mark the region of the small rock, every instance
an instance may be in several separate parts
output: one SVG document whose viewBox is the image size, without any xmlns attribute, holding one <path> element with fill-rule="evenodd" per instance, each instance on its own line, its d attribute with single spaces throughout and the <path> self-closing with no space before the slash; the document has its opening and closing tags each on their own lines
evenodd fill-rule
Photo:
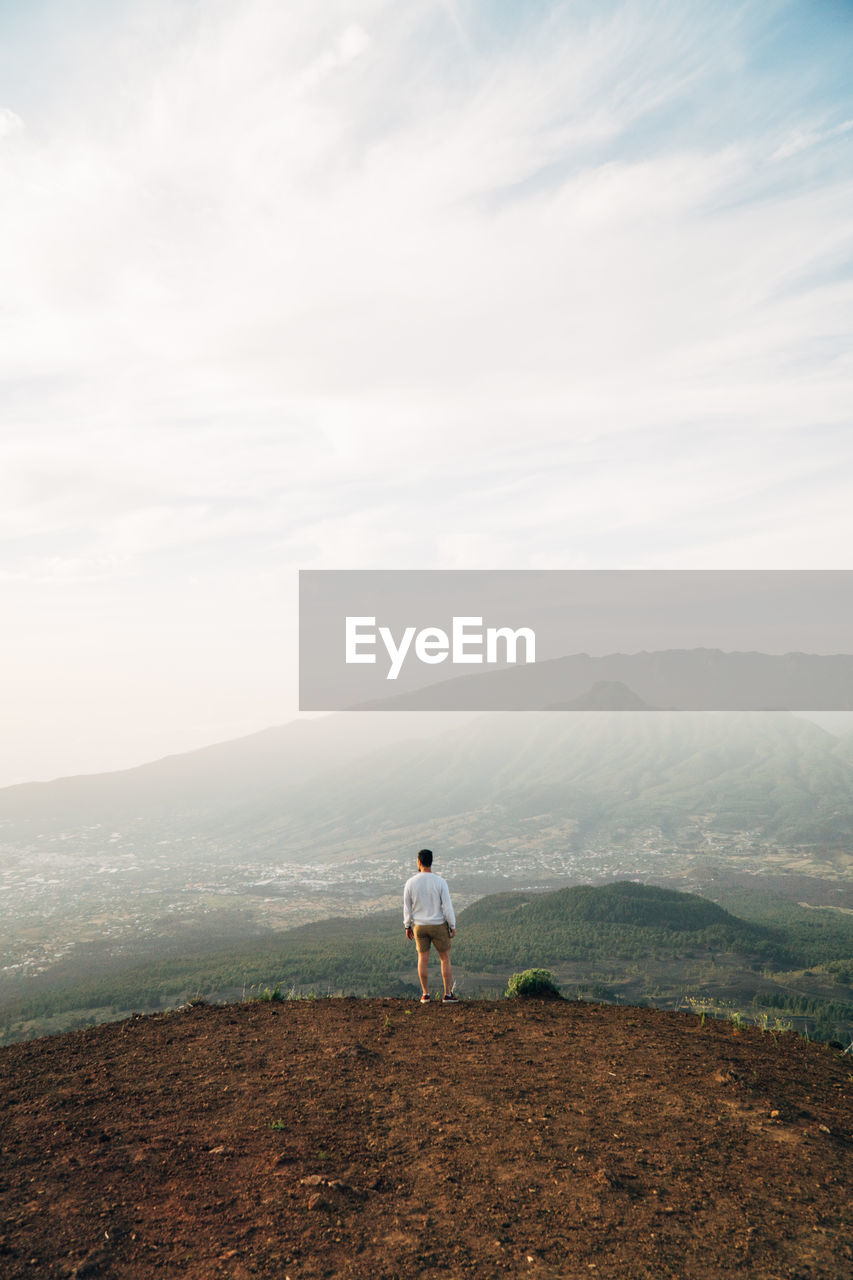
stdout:
<svg viewBox="0 0 853 1280">
<path fill-rule="evenodd" d="M 315 1174 L 313 1175 L 309 1175 L 300 1179 L 300 1185 L 317 1187 L 325 1184 L 326 1179 L 321 1175 Z"/>
<path fill-rule="evenodd" d="M 316 1193 L 310 1197 L 307 1203 L 308 1210 L 324 1210 L 330 1208 L 329 1203 L 318 1193 Z"/>
<path fill-rule="evenodd" d="M 343 1193 L 361 1198 L 365 1195 L 364 1191 L 340 1179 L 334 1179 L 327 1182 L 329 1188 Z"/>
</svg>

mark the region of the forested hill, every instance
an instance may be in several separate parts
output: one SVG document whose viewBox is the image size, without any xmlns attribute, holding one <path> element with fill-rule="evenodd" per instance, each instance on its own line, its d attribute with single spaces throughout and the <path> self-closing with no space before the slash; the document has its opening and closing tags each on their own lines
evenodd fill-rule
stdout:
<svg viewBox="0 0 853 1280">
<path fill-rule="evenodd" d="M 462 917 L 467 935 L 475 937 L 479 950 L 490 950 L 489 935 L 499 936 L 507 946 L 535 949 L 550 963 L 585 954 L 630 955 L 676 951 L 690 944 L 747 954 L 780 955 L 789 948 L 780 931 L 740 919 L 713 902 L 697 895 L 626 880 L 602 886 L 576 886 L 537 895 L 511 893 L 487 897 L 467 908 Z"/>
<path fill-rule="evenodd" d="M 527 897 L 517 892 L 486 897 L 468 908 L 464 913 L 467 926 L 493 923 L 523 916 L 529 928 L 547 924 L 577 922 L 632 926 L 689 932 L 719 926 L 739 935 L 749 926 L 715 903 L 698 895 L 632 881 L 618 881 L 604 886 L 581 885 Z"/>
</svg>

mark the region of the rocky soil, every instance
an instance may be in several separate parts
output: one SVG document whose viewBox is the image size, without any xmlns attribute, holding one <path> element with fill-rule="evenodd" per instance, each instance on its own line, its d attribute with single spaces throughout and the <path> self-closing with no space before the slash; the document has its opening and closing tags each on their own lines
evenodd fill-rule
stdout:
<svg viewBox="0 0 853 1280">
<path fill-rule="evenodd" d="M 764 1280 L 840 1280 L 853 1274 L 851 1056 L 801 1039 L 651 1010 L 576 1003 L 470 1001 L 453 1007 L 390 999 L 326 999 L 187 1008 L 1 1049 L 0 1274 L 5 1278 L 161 1277 L 312 1280 L 316 1278 L 609 1277 L 620 1280 L 746 1276 Z"/>
</svg>

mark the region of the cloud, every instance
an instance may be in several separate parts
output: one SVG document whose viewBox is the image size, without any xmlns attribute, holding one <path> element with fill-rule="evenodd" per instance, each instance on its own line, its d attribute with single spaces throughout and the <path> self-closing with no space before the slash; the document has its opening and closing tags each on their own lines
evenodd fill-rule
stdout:
<svg viewBox="0 0 853 1280">
<path fill-rule="evenodd" d="M 632 8 L 546 46 L 541 31 L 448 77 L 439 69 L 441 48 L 420 48 L 417 21 L 401 22 L 388 6 L 370 5 L 359 23 L 345 5 L 318 19 L 305 6 L 285 15 L 266 5 L 252 5 L 191 26 L 175 49 L 148 51 L 130 71 L 131 99 L 115 124 L 33 145 L 18 170 L 3 243 L 19 305 L 3 336 L 7 372 L 45 384 L 32 400 L 77 429 L 172 435 L 202 421 L 214 432 L 250 433 L 261 421 L 279 420 L 285 457 L 296 439 L 315 439 L 318 464 L 347 469 L 384 456 L 395 418 L 428 449 L 446 439 L 473 457 L 501 414 L 507 440 L 533 418 L 534 435 L 573 437 L 578 430 L 645 430 L 650 421 L 688 422 L 706 396 L 724 413 L 758 399 L 793 424 L 815 410 L 814 370 L 806 384 L 790 370 L 790 352 L 826 327 L 813 298 L 779 304 L 778 285 L 847 233 L 840 206 L 850 187 L 839 180 L 774 192 L 780 174 L 764 164 L 765 137 L 667 148 L 658 123 L 653 140 L 627 141 L 660 112 L 676 114 L 720 55 L 677 21 L 640 22 Z M 838 415 L 837 397 L 827 389 L 829 412 Z"/>
<path fill-rule="evenodd" d="M 297 95 L 315 89 L 329 75 L 346 66 L 363 53 L 370 43 L 369 38 L 359 24 L 350 24 L 341 34 L 332 49 L 321 54 L 298 78 L 296 84 Z"/>
<path fill-rule="evenodd" d="M 852 533 L 837 478 L 850 473 L 847 437 L 853 378 L 846 345 L 853 280 L 839 266 L 848 259 L 853 185 L 845 160 L 851 103 L 808 96 L 788 61 L 758 63 L 774 20 L 758 6 L 723 3 L 707 13 L 671 3 L 520 6 L 374 1 L 121 6 L 84 29 L 52 25 L 50 52 L 35 38 L 18 61 L 45 90 L 33 101 L 21 86 L 0 114 L 0 517 L 7 602 L 27 629 L 49 627 L 57 579 L 82 583 L 79 627 L 113 627 L 112 590 L 123 599 L 115 638 L 131 670 L 153 619 L 171 612 L 195 643 L 190 600 L 225 659 L 254 589 L 270 612 L 269 635 L 293 622 L 276 597 L 300 566 L 507 567 L 836 564 Z M 237 682 L 221 689 L 227 722 L 269 714 L 261 694 L 247 713 Z M 274 641 L 261 638 L 255 664 L 273 685 L 282 666 Z M 38 59 L 64 69 L 49 81 Z"/>
<path fill-rule="evenodd" d="M 8 137 L 24 129 L 24 123 L 20 116 L 13 111 L 6 107 L 0 107 L 0 140 Z"/>
<path fill-rule="evenodd" d="M 782 160 L 790 158 L 801 152 L 818 146 L 825 142 L 845 136 L 853 130 L 853 120 L 846 120 L 829 128 L 806 130 L 797 130 L 778 147 L 773 155 L 773 159 Z"/>
</svg>

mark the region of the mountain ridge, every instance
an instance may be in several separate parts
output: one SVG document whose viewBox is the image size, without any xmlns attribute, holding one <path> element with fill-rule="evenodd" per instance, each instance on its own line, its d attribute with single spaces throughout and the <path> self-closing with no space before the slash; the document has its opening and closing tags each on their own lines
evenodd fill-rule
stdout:
<svg viewBox="0 0 853 1280">
<path fill-rule="evenodd" d="M 440 714 L 426 735 L 382 742 L 381 715 L 362 733 L 356 715 L 303 722 L 116 773 L 25 784 L 0 790 L 0 820 L 5 838 L 14 844 L 15 833 L 131 822 L 157 829 L 174 823 L 203 837 L 239 841 L 240 847 L 282 851 L 282 856 L 357 856 L 358 841 L 421 830 L 468 815 L 473 826 L 486 806 L 509 821 L 508 834 L 541 814 L 574 824 L 577 839 L 606 838 L 655 826 L 670 834 L 707 819 L 723 830 L 743 830 L 840 855 L 853 841 L 853 746 L 792 713 L 577 712 L 497 713 L 467 719 L 441 730 Z"/>
<path fill-rule="evenodd" d="M 828 655 L 799 652 L 768 654 L 757 651 L 729 651 L 702 647 L 594 655 L 579 653 L 437 680 L 417 689 L 399 693 L 388 693 L 358 703 L 358 710 L 460 710 L 499 711 L 540 710 L 569 705 L 599 684 L 622 684 L 642 702 L 658 709 L 706 711 L 739 710 L 845 711 L 853 709 L 853 655 L 841 653 Z"/>
</svg>

